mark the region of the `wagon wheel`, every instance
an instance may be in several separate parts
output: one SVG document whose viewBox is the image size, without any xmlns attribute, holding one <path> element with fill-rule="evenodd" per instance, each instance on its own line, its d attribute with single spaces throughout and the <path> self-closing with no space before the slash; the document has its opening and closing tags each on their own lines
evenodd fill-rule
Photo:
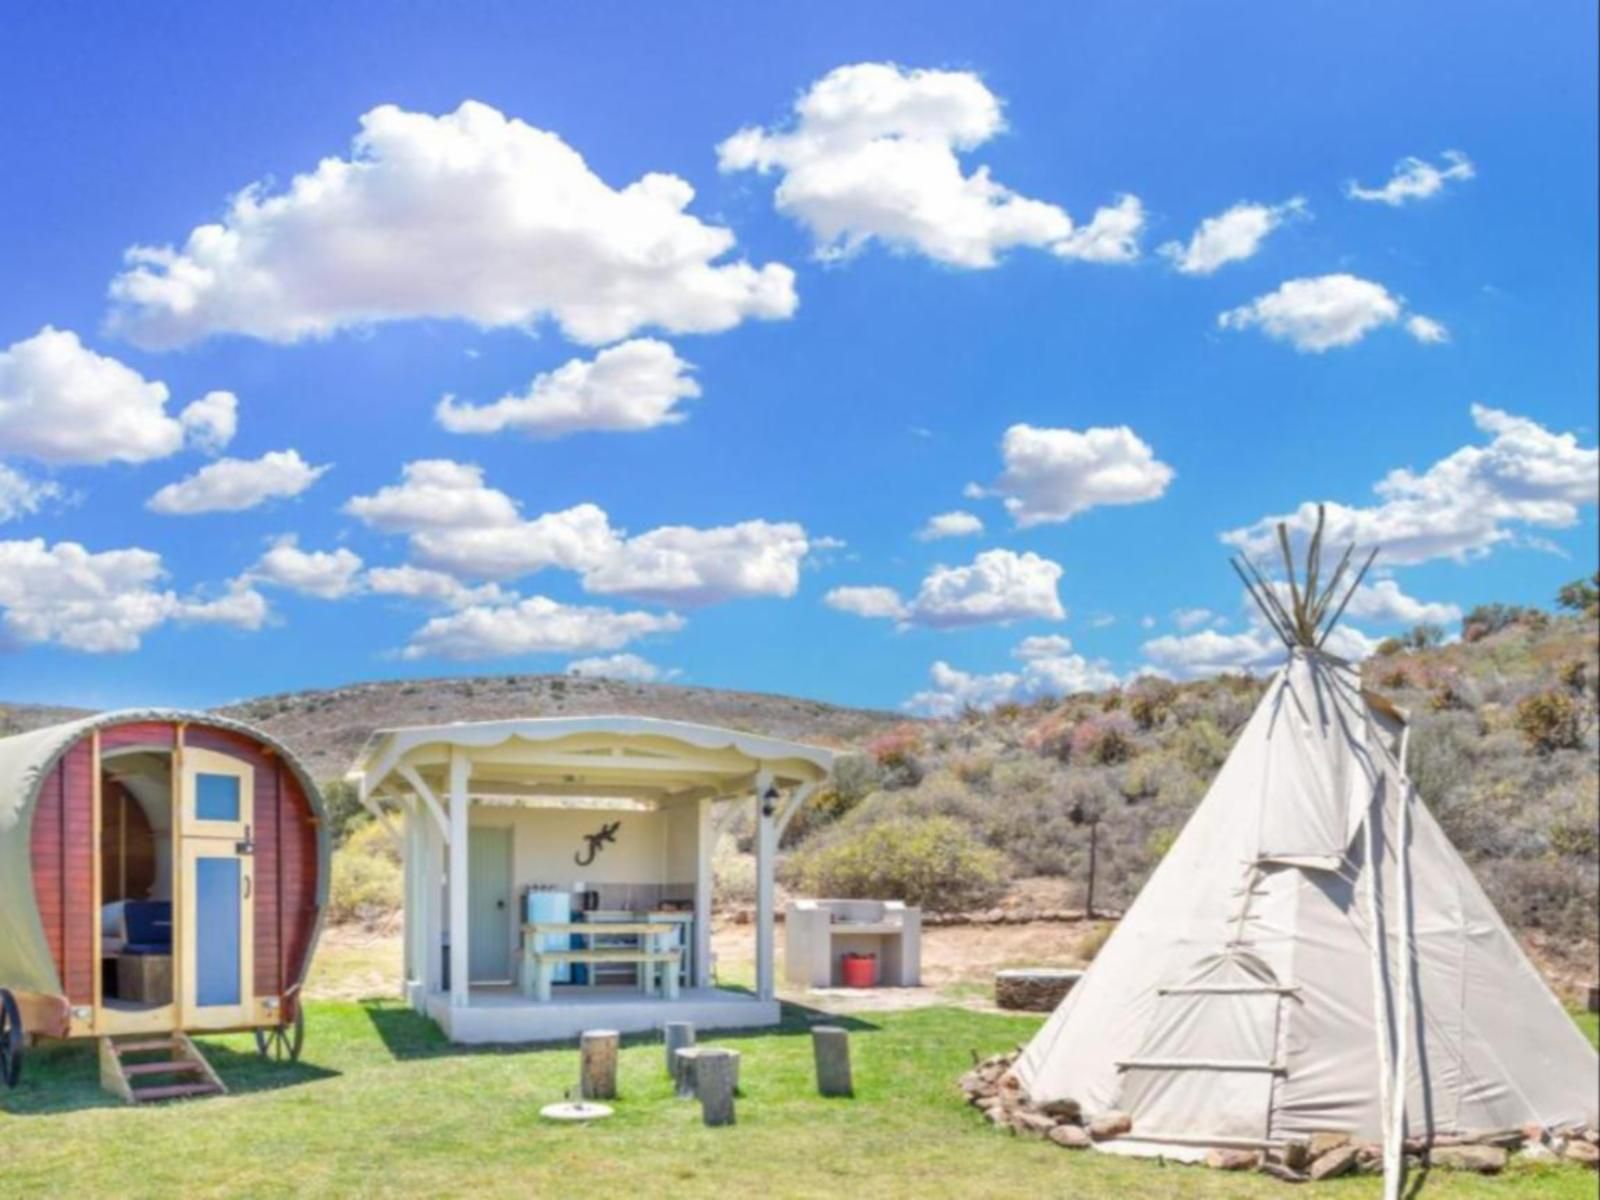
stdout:
<svg viewBox="0 0 1600 1200">
<path fill-rule="evenodd" d="M 295 1015 L 292 1022 L 254 1031 L 256 1045 L 259 1056 L 281 1062 L 295 1062 L 299 1059 L 304 1039 L 304 1012 L 302 1007 L 296 1006 Z"/>
<path fill-rule="evenodd" d="M 6 989 L 0 988 L 0 1082 L 7 1088 L 14 1088 L 19 1080 L 23 1063 L 24 1033 L 19 1008 L 12 993 Z"/>
</svg>

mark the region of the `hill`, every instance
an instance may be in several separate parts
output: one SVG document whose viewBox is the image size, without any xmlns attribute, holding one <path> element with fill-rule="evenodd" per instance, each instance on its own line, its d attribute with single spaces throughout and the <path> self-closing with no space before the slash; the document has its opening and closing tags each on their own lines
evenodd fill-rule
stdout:
<svg viewBox="0 0 1600 1200">
<path fill-rule="evenodd" d="M 832 746 L 856 746 L 876 731 L 905 720 L 901 715 L 769 694 L 654 683 L 635 683 L 574 676 L 524 674 L 361 683 L 336 688 L 264 696 L 217 709 L 220 714 L 252 724 L 293 748 L 320 782 L 339 779 L 371 732 L 384 727 L 530 716 L 614 714 L 657 717 L 703 723 Z M 88 709 L 0 703 L 0 736 L 89 715 Z"/>
</svg>

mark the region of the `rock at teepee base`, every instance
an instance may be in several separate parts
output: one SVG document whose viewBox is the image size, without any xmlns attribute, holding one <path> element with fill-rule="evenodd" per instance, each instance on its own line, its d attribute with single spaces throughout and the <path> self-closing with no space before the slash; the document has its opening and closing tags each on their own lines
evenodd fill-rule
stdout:
<svg viewBox="0 0 1600 1200">
<path fill-rule="evenodd" d="M 1508 1154 L 1504 1149 L 1492 1146 L 1465 1144 L 1467 1145 L 1437 1147 L 1431 1153 L 1429 1159 L 1433 1167 L 1448 1170 L 1471 1171 L 1483 1174 L 1498 1174 L 1507 1166 Z"/>
<path fill-rule="evenodd" d="M 1234 1148 L 1214 1148 L 1207 1152 L 1204 1162 L 1207 1167 L 1217 1170 L 1232 1171 L 1254 1170 L 1261 1165 L 1262 1157 L 1258 1152 Z"/>
<path fill-rule="evenodd" d="M 1317 1181 L 1338 1177 L 1349 1172 L 1355 1167 L 1359 1154 L 1359 1148 L 1348 1143 L 1329 1150 L 1314 1159 L 1310 1166 L 1308 1173 L 1310 1180 Z"/>
<path fill-rule="evenodd" d="M 1342 1148 L 1350 1144 L 1351 1140 L 1348 1134 L 1327 1132 L 1313 1134 L 1310 1139 L 1308 1149 L 1309 1157 L 1314 1160 L 1320 1158 L 1332 1150 Z"/>
<path fill-rule="evenodd" d="M 1127 1113 L 1112 1111 L 1095 1118 L 1088 1125 L 1088 1133 L 1096 1141 L 1107 1140 L 1118 1137 L 1132 1130 L 1132 1119 Z"/>
<path fill-rule="evenodd" d="M 1562 1154 L 1567 1160 L 1579 1163 L 1593 1168 L 1600 1167 L 1600 1147 L 1586 1140 L 1575 1137 L 1569 1140 L 1563 1150 Z"/>
</svg>

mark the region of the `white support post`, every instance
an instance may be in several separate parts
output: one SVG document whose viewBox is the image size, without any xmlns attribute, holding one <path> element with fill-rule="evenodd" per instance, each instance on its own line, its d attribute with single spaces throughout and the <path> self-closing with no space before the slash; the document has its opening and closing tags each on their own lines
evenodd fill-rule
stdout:
<svg viewBox="0 0 1600 1200">
<path fill-rule="evenodd" d="M 444 841 L 440 831 L 428 823 L 419 822 L 422 827 L 422 877 L 419 883 L 423 914 L 419 930 L 423 943 L 421 979 L 424 984 L 424 996 L 442 990 L 442 953 L 444 921 L 442 910 L 445 863 L 444 856 Z"/>
<path fill-rule="evenodd" d="M 767 803 L 765 796 L 773 782 L 769 771 L 764 768 L 757 772 L 755 784 L 757 901 L 756 922 L 756 953 L 757 995 L 760 1000 L 771 1000 L 775 994 L 774 977 L 774 949 L 775 931 L 774 886 L 777 833 L 775 816 L 766 815 L 763 810 Z"/>
<path fill-rule="evenodd" d="M 462 749 L 452 746 L 449 773 L 449 918 L 450 940 L 450 1002 L 452 1007 L 466 1007 L 469 1002 L 469 950 L 468 905 L 469 898 L 468 827 L 470 760 Z"/>
<path fill-rule="evenodd" d="M 713 798 L 705 797 L 697 802 L 697 816 L 696 869 L 693 937 L 694 987 L 712 987 L 711 940 L 711 927 L 714 898 L 714 851 L 716 835 L 712 819 Z"/>
<path fill-rule="evenodd" d="M 403 938 L 403 961 L 402 984 L 406 1000 L 411 1001 L 414 987 L 421 977 L 421 969 L 426 960 L 418 930 L 425 918 L 420 903 L 420 882 L 424 875 L 421 844 L 420 824 L 413 808 L 404 818 L 402 934 Z"/>
</svg>

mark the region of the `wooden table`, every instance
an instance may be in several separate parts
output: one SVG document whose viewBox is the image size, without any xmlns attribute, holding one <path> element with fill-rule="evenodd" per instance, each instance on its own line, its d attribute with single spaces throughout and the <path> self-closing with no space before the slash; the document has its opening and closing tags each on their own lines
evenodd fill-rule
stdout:
<svg viewBox="0 0 1600 1200">
<path fill-rule="evenodd" d="M 565 963 L 638 963 L 642 990 L 648 995 L 655 995 L 657 970 L 662 969 L 662 984 L 667 999 L 676 999 L 679 993 L 679 965 L 681 949 L 665 947 L 665 939 L 677 933 L 677 925 L 659 922 L 532 922 L 523 925 L 521 985 L 524 994 L 541 1002 L 550 1002 L 552 995 L 554 966 Z M 641 940 L 640 948 L 583 948 L 539 949 L 539 938 L 549 934 L 589 936 L 637 935 Z"/>
</svg>

